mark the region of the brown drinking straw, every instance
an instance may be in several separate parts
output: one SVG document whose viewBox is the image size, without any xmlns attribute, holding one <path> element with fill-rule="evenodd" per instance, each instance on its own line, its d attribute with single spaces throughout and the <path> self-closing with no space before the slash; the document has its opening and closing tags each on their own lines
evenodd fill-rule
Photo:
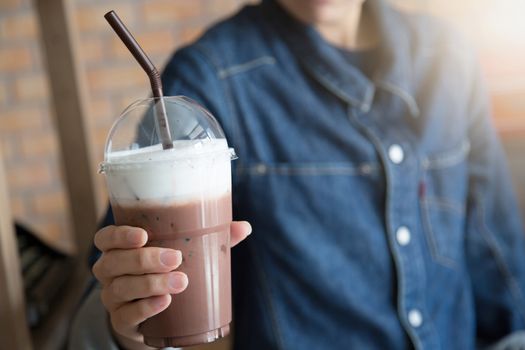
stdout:
<svg viewBox="0 0 525 350">
<path fill-rule="evenodd" d="M 110 11 L 104 15 L 105 18 L 110 25 L 137 61 L 145 71 L 149 78 L 154 98 L 155 98 L 156 122 L 156 127 L 162 143 L 163 149 L 171 149 L 173 146 L 168 123 L 166 109 L 163 97 L 162 85 L 159 72 L 146 54 L 123 23 L 114 11 Z"/>
</svg>

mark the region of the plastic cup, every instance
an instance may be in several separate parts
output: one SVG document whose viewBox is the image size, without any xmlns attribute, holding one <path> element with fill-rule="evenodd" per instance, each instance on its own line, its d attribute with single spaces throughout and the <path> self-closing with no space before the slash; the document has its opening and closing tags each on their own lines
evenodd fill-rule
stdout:
<svg viewBox="0 0 525 350">
<path fill-rule="evenodd" d="M 111 204 L 116 224 L 141 227 L 148 232 L 148 246 L 165 247 L 181 250 L 184 260 L 178 270 L 188 274 L 189 284 L 186 290 L 179 294 L 172 295 L 172 302 L 166 310 L 142 323 L 139 327 L 147 345 L 155 347 L 179 347 L 211 342 L 228 334 L 231 320 L 230 233 L 230 225 L 232 220 L 231 197 L 231 160 L 235 158 L 235 153 L 227 144 L 223 131 L 212 115 L 197 103 L 185 97 L 164 97 L 173 144 L 173 148 L 164 150 L 155 127 L 155 98 L 140 100 L 128 107 L 114 124 L 108 136 L 105 149 L 105 158 L 100 170 L 105 176 Z"/>
</svg>

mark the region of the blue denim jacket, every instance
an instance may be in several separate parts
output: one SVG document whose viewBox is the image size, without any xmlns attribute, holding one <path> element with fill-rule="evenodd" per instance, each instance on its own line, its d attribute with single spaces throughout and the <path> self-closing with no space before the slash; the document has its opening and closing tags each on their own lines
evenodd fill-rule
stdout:
<svg viewBox="0 0 525 350">
<path fill-rule="evenodd" d="M 364 11 L 371 11 L 381 34 L 380 65 L 371 79 L 350 64 L 341 51 L 324 41 L 314 29 L 297 22 L 272 0 L 242 9 L 237 15 L 211 28 L 195 43 L 176 52 L 162 75 L 166 95 L 187 95 L 201 102 L 218 118 L 239 157 L 233 164 L 234 217 L 252 222 L 253 235 L 233 250 L 235 349 L 471 349 L 495 341 L 525 327 L 525 248 L 522 227 L 499 142 L 491 125 L 488 103 L 476 62 L 461 39 L 431 18 L 401 14 L 377 0 L 366 1 Z"/>
</svg>

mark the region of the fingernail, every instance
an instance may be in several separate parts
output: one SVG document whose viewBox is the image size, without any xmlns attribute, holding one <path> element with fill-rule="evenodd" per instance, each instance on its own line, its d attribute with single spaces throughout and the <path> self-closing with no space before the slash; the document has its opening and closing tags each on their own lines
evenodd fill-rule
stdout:
<svg viewBox="0 0 525 350">
<path fill-rule="evenodd" d="M 170 267 L 175 266 L 179 264 L 181 260 L 181 255 L 180 251 L 172 250 L 169 250 L 162 252 L 160 256 L 160 260 L 163 265 Z"/>
<path fill-rule="evenodd" d="M 126 233 L 126 239 L 127 239 L 129 243 L 136 244 L 138 244 L 142 242 L 143 231 L 131 230 Z"/>
<path fill-rule="evenodd" d="M 244 225 L 247 226 L 248 230 L 247 235 L 250 235 L 252 232 L 252 227 L 250 223 L 246 221 L 244 221 Z"/>
<path fill-rule="evenodd" d="M 188 279 L 186 274 L 180 273 L 172 273 L 168 278 L 168 282 L 171 289 L 175 291 L 180 291 L 184 289 L 185 289 L 188 284 Z"/>
</svg>

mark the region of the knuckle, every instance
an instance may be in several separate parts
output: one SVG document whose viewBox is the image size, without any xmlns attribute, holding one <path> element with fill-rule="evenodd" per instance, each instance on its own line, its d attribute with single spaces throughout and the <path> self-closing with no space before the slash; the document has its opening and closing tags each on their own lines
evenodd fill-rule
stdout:
<svg viewBox="0 0 525 350">
<path fill-rule="evenodd" d="M 106 248 L 104 243 L 107 239 L 108 235 L 109 236 L 111 237 L 111 233 L 113 230 L 114 226 L 106 226 L 100 230 L 95 234 L 94 241 L 95 246 L 101 250 L 103 250 Z"/>
<path fill-rule="evenodd" d="M 120 299 L 124 299 L 125 295 L 124 296 L 126 288 L 124 287 L 121 279 L 116 279 L 114 280 L 113 280 L 109 287 L 112 295 L 117 298 Z"/>
<path fill-rule="evenodd" d="M 152 295 L 158 292 L 159 287 L 158 280 L 156 276 L 151 275 L 146 277 L 144 285 L 145 291 L 148 295 Z"/>
<path fill-rule="evenodd" d="M 136 308 L 137 306 L 137 314 L 138 318 L 143 319 L 149 318 L 150 317 L 152 312 L 152 308 L 150 304 L 148 299 L 144 299 L 140 301 L 142 302 L 137 303 Z"/>
<path fill-rule="evenodd" d="M 95 263 L 92 268 L 92 272 L 93 274 L 97 279 L 97 280 L 101 281 L 101 273 L 102 257 L 100 257 Z"/>
<path fill-rule="evenodd" d="M 146 249 L 138 249 L 136 252 L 136 263 L 137 267 L 141 270 L 147 270 L 149 267 L 149 260 L 150 262 L 149 251 Z"/>
<path fill-rule="evenodd" d="M 120 236 L 118 228 L 115 229 L 107 232 L 107 239 L 110 246 L 113 247 L 113 248 L 118 246 L 119 242 L 119 238 Z"/>
<path fill-rule="evenodd" d="M 98 265 L 97 270 L 99 276 L 101 280 L 111 275 L 111 271 L 112 257 L 111 259 L 112 254 L 104 253 L 99 259 L 97 262 Z"/>
</svg>

